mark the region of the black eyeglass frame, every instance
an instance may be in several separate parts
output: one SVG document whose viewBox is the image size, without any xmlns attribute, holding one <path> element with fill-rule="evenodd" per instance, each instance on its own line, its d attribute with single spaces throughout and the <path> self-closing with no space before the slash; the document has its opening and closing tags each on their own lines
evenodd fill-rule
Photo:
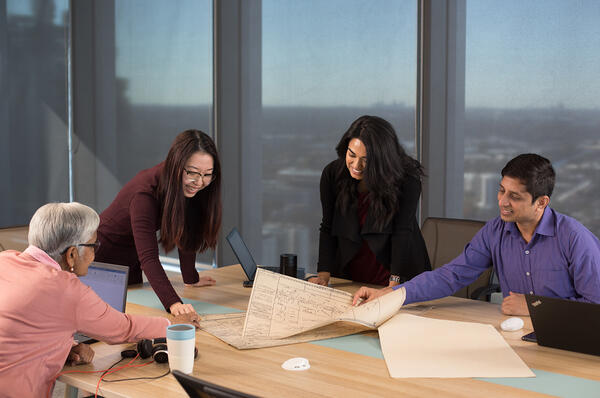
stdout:
<svg viewBox="0 0 600 398">
<path fill-rule="evenodd" d="M 187 179 L 191 180 L 190 181 L 196 182 L 201 179 L 204 183 L 204 178 L 208 178 L 209 179 L 208 183 L 212 182 L 214 178 L 214 173 L 208 173 L 206 174 L 190 170 L 183 168 L 184 171 Z M 197 177 L 192 177 L 189 175 L 195 176 Z"/>
<path fill-rule="evenodd" d="M 79 246 L 89 247 L 93 247 L 95 252 L 97 251 L 100 246 L 100 241 L 97 240 L 96 242 L 92 243 L 81 243 L 73 246 L 69 246 L 63 250 L 60 254 L 63 255 L 67 252 L 70 247 Z"/>
</svg>

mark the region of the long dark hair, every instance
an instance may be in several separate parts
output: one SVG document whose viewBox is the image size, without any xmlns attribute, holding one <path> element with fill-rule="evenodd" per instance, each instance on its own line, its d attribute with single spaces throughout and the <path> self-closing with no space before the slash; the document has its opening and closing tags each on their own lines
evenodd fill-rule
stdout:
<svg viewBox="0 0 600 398">
<path fill-rule="evenodd" d="M 366 146 L 367 160 L 363 178 L 368 192 L 367 197 L 375 219 L 375 227 L 381 229 L 392 220 L 397 210 L 397 205 L 402 192 L 402 184 L 408 176 L 420 180 L 424 175 L 423 168 L 419 162 L 407 155 L 397 138 L 395 131 L 390 123 L 380 117 L 364 115 L 355 120 L 343 136 L 336 147 L 339 160 L 339 166 L 337 172 L 337 197 L 336 204 L 344 213 L 348 214 L 357 196 L 358 181 L 350 176 L 345 160 L 349 142 L 356 137 Z"/>
<path fill-rule="evenodd" d="M 212 139 L 206 134 L 198 130 L 186 130 L 176 137 L 168 153 L 158 185 L 158 196 L 162 204 L 161 213 L 160 241 L 166 252 L 171 250 L 176 246 L 181 249 L 192 251 L 204 251 L 209 248 L 215 249 L 221 222 L 222 213 L 221 198 L 221 167 L 216 147 Z M 197 192 L 194 197 L 188 199 L 184 196 L 182 184 L 184 168 L 189 158 L 196 152 L 205 153 L 212 156 L 214 165 L 212 173 L 213 177 L 209 185 Z"/>
</svg>

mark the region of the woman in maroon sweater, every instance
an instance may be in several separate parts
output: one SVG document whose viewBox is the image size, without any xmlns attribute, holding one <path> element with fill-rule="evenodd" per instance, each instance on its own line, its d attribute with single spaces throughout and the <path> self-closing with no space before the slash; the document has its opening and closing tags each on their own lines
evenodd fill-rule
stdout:
<svg viewBox="0 0 600 398">
<path fill-rule="evenodd" d="M 96 256 L 97 261 L 120 264 L 130 267 L 129 284 L 142 283 L 142 270 L 164 307 L 174 315 L 195 312 L 191 304 L 183 304 L 170 282 L 159 260 L 159 241 L 167 253 L 177 246 L 183 280 L 186 286 L 199 286 L 212 285 L 216 282 L 209 276 L 200 277 L 195 268 L 196 253 L 215 248 L 221 221 L 221 175 L 220 164 L 215 144 L 209 136 L 198 130 L 187 130 L 177 136 L 164 162 L 140 172 L 123 187 L 109 207 L 101 213 L 98 237 L 101 245 Z M 161 231 L 157 242 L 157 230 Z"/>
</svg>

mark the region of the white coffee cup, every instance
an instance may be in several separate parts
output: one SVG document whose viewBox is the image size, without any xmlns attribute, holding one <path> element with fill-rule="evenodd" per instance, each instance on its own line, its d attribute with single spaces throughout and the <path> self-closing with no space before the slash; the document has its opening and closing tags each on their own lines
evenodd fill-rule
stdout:
<svg viewBox="0 0 600 398">
<path fill-rule="evenodd" d="M 171 370 L 178 370 L 186 374 L 192 374 L 194 362 L 195 338 L 195 327 L 190 324 L 175 324 L 167 327 L 166 335 L 167 339 L 168 357 L 169 366 Z"/>
</svg>

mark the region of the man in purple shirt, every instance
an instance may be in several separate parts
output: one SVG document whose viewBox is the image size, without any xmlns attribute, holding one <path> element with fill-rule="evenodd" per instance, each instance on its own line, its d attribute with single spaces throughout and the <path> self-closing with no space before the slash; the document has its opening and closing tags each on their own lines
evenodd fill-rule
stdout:
<svg viewBox="0 0 600 398">
<path fill-rule="evenodd" d="M 548 206 L 554 185 L 555 173 L 549 160 L 536 154 L 522 154 L 508 162 L 502 171 L 502 178 L 498 192 L 499 216 L 490 221 L 480 230 L 457 258 L 436 270 L 423 273 L 403 284 L 393 288 L 375 289 L 362 287 L 355 293 L 354 300 L 355 305 L 361 298 L 368 301 L 401 287 L 406 289 L 406 304 L 445 297 L 476 280 L 490 265 L 496 269 L 503 295 L 502 312 L 511 315 L 529 315 L 524 294 L 530 294 L 596 303 L 600 303 L 600 242 L 591 232 L 575 219 L 559 213 Z"/>
</svg>

